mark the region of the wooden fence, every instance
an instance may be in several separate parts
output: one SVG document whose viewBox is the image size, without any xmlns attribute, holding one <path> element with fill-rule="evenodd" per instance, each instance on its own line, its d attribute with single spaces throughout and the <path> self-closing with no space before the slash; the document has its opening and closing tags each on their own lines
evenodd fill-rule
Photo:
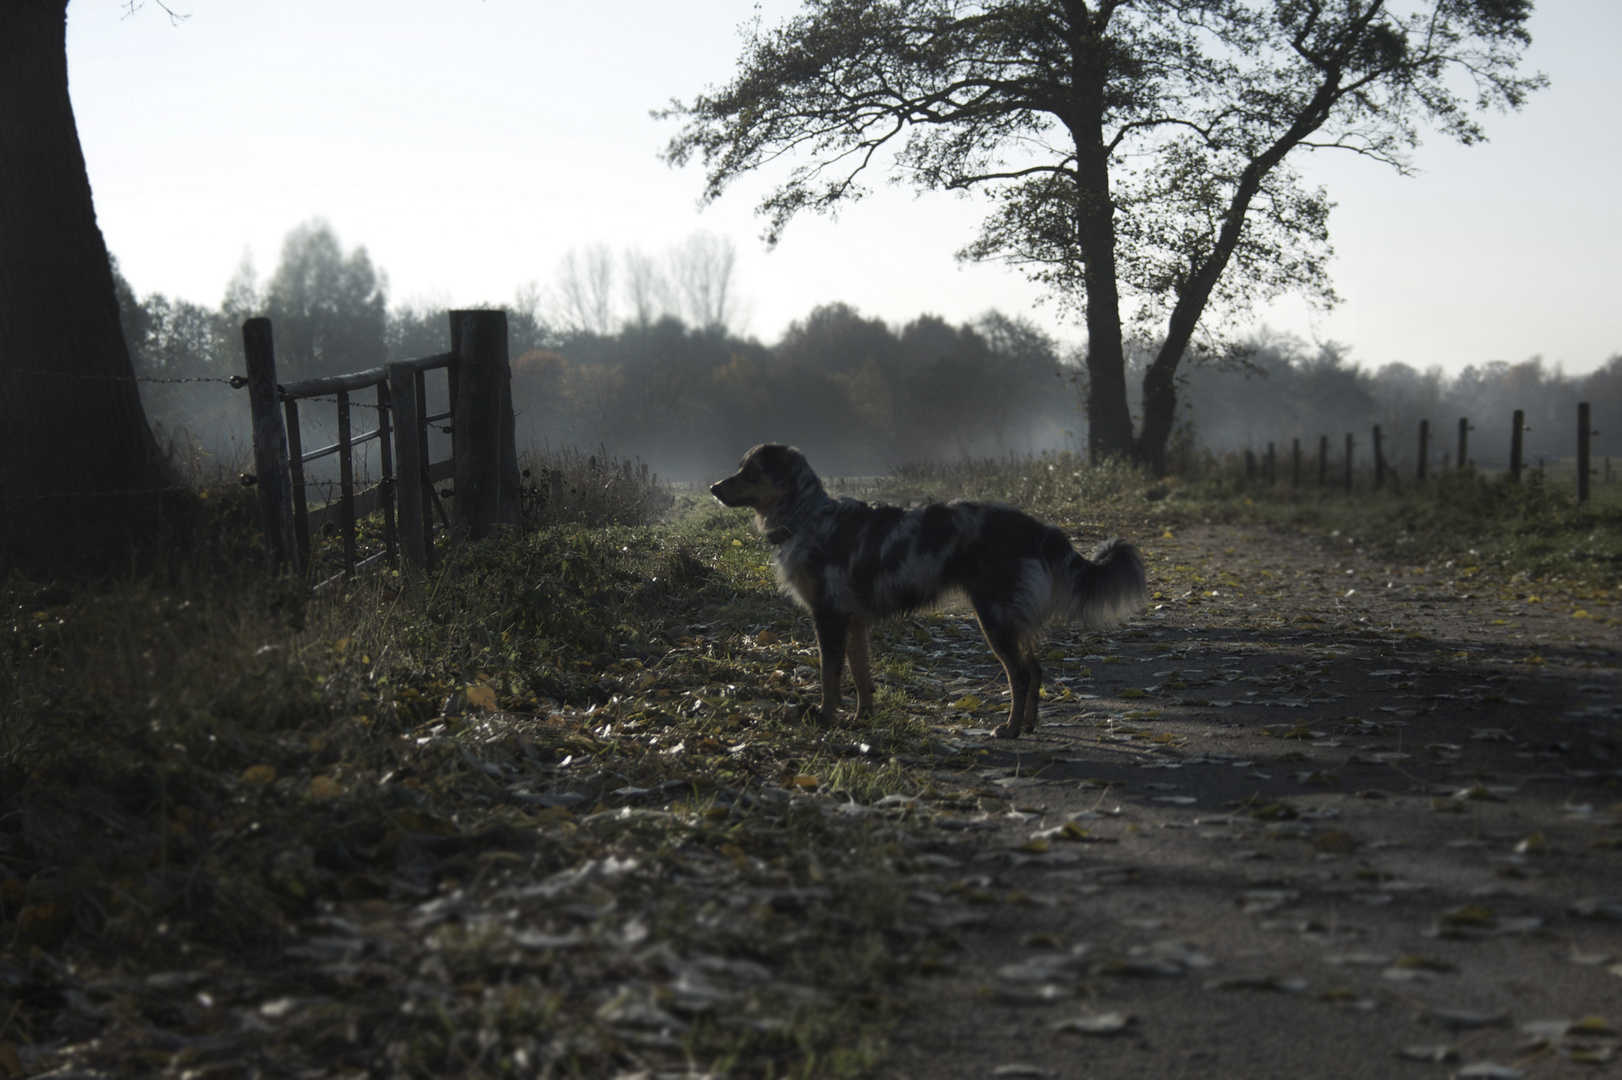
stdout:
<svg viewBox="0 0 1622 1080">
<path fill-rule="evenodd" d="M 1590 478 L 1598 474 L 1608 483 L 1613 477 L 1609 458 L 1605 459 L 1603 471 L 1592 466 L 1591 441 L 1599 432 L 1592 427 L 1590 402 L 1577 404 L 1575 452 L 1577 499 L 1579 503 L 1590 501 Z M 1386 455 L 1388 440 L 1380 424 L 1372 427 L 1372 468 L 1375 489 L 1383 488 L 1389 477 L 1394 480 L 1399 475 Z M 1524 435 L 1528 431 L 1523 410 L 1515 410 L 1512 417 L 1508 473 L 1518 483 L 1524 469 Z M 1259 462 L 1253 450 L 1243 451 L 1246 480 L 1255 481 L 1259 470 L 1264 483 L 1276 483 L 1276 461 L 1275 444 L 1270 442 Z M 1431 451 L 1431 426 L 1429 420 L 1420 420 L 1418 432 L 1418 453 L 1414 479 L 1421 486 L 1427 481 Z M 1458 419 L 1457 456 L 1452 462 L 1454 468 L 1473 468 L 1474 463 L 1468 456 L 1470 432 L 1476 430 L 1466 417 Z M 1329 435 L 1319 437 L 1317 456 L 1317 484 L 1321 489 L 1329 486 L 1330 466 Z M 1356 439 L 1349 431 L 1345 436 L 1343 484 L 1346 492 L 1353 491 Z M 1291 450 L 1291 485 L 1301 487 L 1302 461 L 1301 439 L 1295 438 Z M 1443 453 L 1443 470 L 1450 465 L 1449 454 Z"/>
<path fill-rule="evenodd" d="M 270 320 L 251 318 L 243 326 L 248 386 L 253 417 L 256 477 L 270 562 L 275 569 L 294 567 L 308 575 L 313 564 L 311 537 L 330 521 L 342 532 L 344 572 L 350 574 L 381 559 L 432 570 L 435 521 L 478 540 L 499 525 L 518 525 L 519 479 L 515 448 L 506 319 L 503 311 L 450 311 L 450 351 L 342 375 L 278 385 Z M 336 405 L 337 439 L 329 445 L 305 452 L 302 446 L 301 403 Z M 306 466 L 332 455 L 338 458 L 338 499 L 311 509 Z M 357 492 L 354 471 L 355 450 L 375 440 L 379 444 L 380 476 L 377 482 Z M 357 522 L 376 511 L 383 514 L 384 549 L 364 559 L 358 556 Z M 429 414 L 427 375 L 445 371 L 447 410 Z M 451 457 L 432 462 L 428 434 L 434 425 L 451 434 Z M 361 404 L 376 411 L 376 425 L 358 435 L 353 432 L 352 412 Z M 434 485 L 453 481 L 449 512 Z M 370 392 L 371 403 L 356 402 L 351 396 Z"/>
</svg>

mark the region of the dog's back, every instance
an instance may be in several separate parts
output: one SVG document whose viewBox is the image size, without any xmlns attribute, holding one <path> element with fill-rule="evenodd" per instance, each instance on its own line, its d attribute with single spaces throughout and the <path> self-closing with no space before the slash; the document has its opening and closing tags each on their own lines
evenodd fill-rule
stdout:
<svg viewBox="0 0 1622 1080">
<path fill-rule="evenodd" d="M 1146 599 L 1145 573 L 1137 550 L 1125 540 L 1108 540 L 1087 560 L 1075 550 L 1062 531 L 1001 503 L 958 502 L 907 509 L 840 499 L 817 523 L 781 546 L 778 557 L 782 586 L 808 609 L 824 604 L 873 622 L 917 610 L 953 593 L 965 594 L 978 611 L 994 610 L 1024 637 L 1033 635 L 1050 619 L 1078 622 L 1089 627 L 1111 626 Z"/>
</svg>

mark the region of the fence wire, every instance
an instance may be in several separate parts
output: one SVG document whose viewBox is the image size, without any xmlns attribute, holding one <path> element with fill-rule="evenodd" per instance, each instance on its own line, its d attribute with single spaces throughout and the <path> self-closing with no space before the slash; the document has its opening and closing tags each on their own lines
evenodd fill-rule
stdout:
<svg viewBox="0 0 1622 1080">
<path fill-rule="evenodd" d="M 140 382 L 167 384 L 196 383 L 217 383 L 229 385 L 235 390 L 247 386 L 247 377 L 239 375 L 227 377 L 203 376 L 181 377 L 161 377 L 157 376 L 67 372 L 17 368 L 6 368 L 0 370 L 12 374 L 46 378 L 55 378 L 94 381 Z"/>
</svg>

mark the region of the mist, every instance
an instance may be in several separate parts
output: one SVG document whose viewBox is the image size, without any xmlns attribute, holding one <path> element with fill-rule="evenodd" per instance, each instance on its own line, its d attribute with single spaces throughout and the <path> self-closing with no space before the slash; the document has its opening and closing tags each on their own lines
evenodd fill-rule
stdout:
<svg viewBox="0 0 1622 1080">
<path fill-rule="evenodd" d="M 1064 347 L 1027 318 L 989 310 L 959 323 L 925 312 L 900 325 L 863 315 L 857 299 L 814 307 L 771 344 L 747 335 L 749 305 L 730 242 L 701 232 L 661 253 L 593 247 L 569 252 L 544 285 L 532 281 L 490 306 L 506 309 L 519 445 L 640 460 L 666 480 L 707 480 L 726 473 L 746 448 L 766 440 L 798 444 L 825 476 L 876 475 L 912 461 L 1027 454 L 1086 446 L 1084 350 Z M 1385 431 L 1387 460 L 1401 470 L 1416 464 L 1419 423 L 1430 421 L 1432 467 L 1453 454 L 1459 417 L 1471 422 L 1470 458 L 1484 468 L 1507 460 L 1512 412 L 1526 411 L 1528 459 L 1571 457 L 1576 402 L 1594 404 L 1596 455 L 1622 455 L 1622 429 L 1608 418 L 1622 414 L 1622 355 L 1582 378 L 1533 359 L 1485 361 L 1452 375 L 1396 363 L 1367 369 L 1351 359 L 1352 347 L 1264 333 L 1249 343 L 1245 359 L 1225 366 L 1184 364 L 1173 458 L 1182 462 L 1273 445 L 1285 456 L 1296 438 L 1309 457 L 1326 435 L 1337 459 L 1349 432 L 1366 455 L 1374 424 Z M 153 426 L 207 482 L 248 470 L 251 440 L 246 400 L 227 381 L 243 371 L 240 323 L 256 314 L 272 319 L 281 382 L 337 374 L 444 351 L 450 342 L 445 307 L 426 301 L 389 305 L 387 277 L 361 246 L 346 250 L 328 224 L 315 219 L 288 232 L 276 269 L 265 280 L 244 260 L 214 309 L 153 294 L 141 299 L 117 276 L 125 330 Z M 313 405 L 300 411 L 305 447 L 324 445 L 335 437 L 335 408 Z M 1132 354 L 1129 384 L 1136 395 L 1155 343 L 1140 342 Z M 377 467 L 365 456 L 356 465 L 363 480 Z"/>
</svg>

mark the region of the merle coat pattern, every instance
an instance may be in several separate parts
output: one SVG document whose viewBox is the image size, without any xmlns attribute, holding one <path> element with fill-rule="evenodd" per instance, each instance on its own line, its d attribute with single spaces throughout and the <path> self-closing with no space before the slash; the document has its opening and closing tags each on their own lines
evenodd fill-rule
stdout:
<svg viewBox="0 0 1622 1080">
<path fill-rule="evenodd" d="M 975 610 L 987 642 L 1006 670 L 1012 698 L 1008 719 L 994 733 L 1008 739 L 1035 730 L 1042 673 L 1036 650 L 1043 625 L 1054 618 L 1096 628 L 1111 626 L 1147 601 L 1145 569 L 1138 551 L 1124 539 L 1107 539 L 1086 559 L 1075 550 L 1062 531 L 1001 503 L 960 501 L 905 509 L 828 496 L 800 450 L 775 443 L 751 448 L 735 474 L 712 485 L 711 493 L 726 506 L 753 508 L 758 528 L 773 545 L 780 587 L 812 614 L 822 660 L 822 712 L 831 721 L 840 706 L 842 669 L 848 660 L 855 685 L 858 717 L 871 712 L 873 693 L 868 628 L 877 621 L 926 607 L 948 593 L 965 593 Z"/>
</svg>

